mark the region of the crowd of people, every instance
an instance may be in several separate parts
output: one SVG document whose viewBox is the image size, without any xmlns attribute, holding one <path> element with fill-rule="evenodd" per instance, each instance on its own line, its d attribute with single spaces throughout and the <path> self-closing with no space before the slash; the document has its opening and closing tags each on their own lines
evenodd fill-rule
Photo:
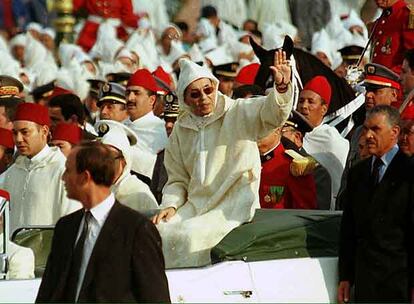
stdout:
<svg viewBox="0 0 414 304">
<path fill-rule="evenodd" d="M 164 268 L 203 266 L 210 263 L 210 249 L 233 229 L 251 220 L 257 208 L 343 210 L 340 238 L 338 302 L 348 302 L 354 285 L 356 301 L 410 302 L 414 258 L 412 245 L 414 189 L 412 154 L 414 150 L 414 9 L 403 0 L 377 0 L 370 26 L 360 16 L 365 1 L 325 1 L 327 18 L 320 16 L 312 26 L 299 17 L 297 1 L 253 1 L 231 1 L 238 18 L 229 11 L 228 1 L 197 0 L 197 22 L 193 24 L 193 16 L 169 19 L 171 9 L 164 1 L 96 0 L 73 0 L 74 11 L 83 17 L 75 26 L 75 43 L 63 42 L 55 45 L 56 31 L 35 21 L 11 26 L 13 18 L 5 18 L 0 45 L 0 188 L 10 193 L 10 231 L 33 225 L 56 225 L 52 248 L 37 301 L 170 301 Z M 316 58 L 322 72 L 301 81 L 291 45 L 292 40 L 295 48 L 304 50 Z M 10 278 L 33 278 L 34 257 L 26 249 L 13 244 L 14 251 L 26 250 L 14 258 L 16 270 L 8 274 Z M 351 91 L 354 98 L 335 112 L 330 109 L 341 95 L 334 91 L 333 79 Z M 124 256 L 122 264 L 101 265 L 103 253 L 109 245 L 113 256 Z M 113 280 L 102 276 L 98 267 L 116 268 L 117 288 L 108 288 Z M 266 66 L 253 44 L 275 51 Z M 3 3 L 2 15 L 12 17 L 15 10 Z M 347 127 L 332 123 L 345 114 L 348 121 Z M 140 275 L 148 272 L 156 283 L 146 284 L 152 280 Z M 258 81 L 265 71 L 267 79 Z"/>
</svg>

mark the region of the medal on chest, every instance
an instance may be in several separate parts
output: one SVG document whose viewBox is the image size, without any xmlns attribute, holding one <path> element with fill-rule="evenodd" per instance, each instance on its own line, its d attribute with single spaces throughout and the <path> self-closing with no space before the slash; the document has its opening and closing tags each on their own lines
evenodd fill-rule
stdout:
<svg viewBox="0 0 414 304">
<path fill-rule="evenodd" d="M 386 45 L 382 46 L 381 51 L 383 54 L 387 54 L 387 55 L 391 54 L 391 50 L 392 38 L 390 37 L 389 36 L 386 40 L 385 44 Z"/>
<path fill-rule="evenodd" d="M 282 186 L 270 186 L 269 191 L 269 193 L 264 196 L 264 200 L 267 204 L 268 203 L 276 204 L 280 202 L 282 197 L 283 197 L 284 191 L 284 187 Z"/>
</svg>

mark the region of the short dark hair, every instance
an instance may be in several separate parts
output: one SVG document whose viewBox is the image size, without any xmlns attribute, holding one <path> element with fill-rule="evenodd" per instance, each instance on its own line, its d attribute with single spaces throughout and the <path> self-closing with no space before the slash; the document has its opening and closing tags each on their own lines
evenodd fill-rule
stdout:
<svg viewBox="0 0 414 304">
<path fill-rule="evenodd" d="M 218 16 L 217 11 L 217 10 L 214 6 L 210 5 L 206 5 L 208 6 L 204 6 L 201 11 L 201 17 L 205 18 L 216 17 Z"/>
<path fill-rule="evenodd" d="M 50 100 L 48 106 L 51 107 L 59 107 L 65 120 L 69 120 L 73 114 L 78 117 L 78 123 L 83 125 L 86 117 L 85 111 L 82 103 L 80 99 L 77 95 L 73 94 L 63 94 L 54 97 Z"/>
<path fill-rule="evenodd" d="M 406 59 L 410 68 L 410 69 L 414 70 L 414 49 L 409 49 L 411 50 L 407 50 L 404 55 L 404 59 Z"/>
<path fill-rule="evenodd" d="M 387 120 L 387 123 L 391 126 L 400 126 L 401 124 L 401 120 L 399 112 L 397 109 L 391 106 L 387 105 L 379 105 L 372 108 L 372 109 L 367 112 L 366 119 L 368 119 L 374 115 L 381 114 L 385 116 Z"/>
<path fill-rule="evenodd" d="M 89 171 L 95 184 L 110 187 L 113 183 L 115 175 L 115 160 L 114 155 L 111 149 L 106 145 L 98 141 L 91 141 L 82 143 L 78 146 L 79 150 L 76 155 L 76 167 L 77 173 L 81 173 L 87 171 Z"/>
<path fill-rule="evenodd" d="M 183 32 L 187 32 L 189 29 L 189 27 L 187 23 L 183 21 L 179 21 L 181 22 L 175 22 L 175 23 L 179 29 Z"/>
<path fill-rule="evenodd" d="M 258 22 L 255 20 L 251 19 L 247 19 L 243 22 L 243 26 L 247 23 L 253 23 L 255 26 L 255 30 L 259 29 L 258 28 Z"/>
<path fill-rule="evenodd" d="M 14 118 L 17 108 L 18 104 L 22 103 L 23 101 L 18 98 L 12 97 L 8 98 L 3 99 L 5 100 L 0 100 L 0 107 L 4 107 L 5 109 L 5 114 L 8 121 L 12 121 Z"/>
</svg>

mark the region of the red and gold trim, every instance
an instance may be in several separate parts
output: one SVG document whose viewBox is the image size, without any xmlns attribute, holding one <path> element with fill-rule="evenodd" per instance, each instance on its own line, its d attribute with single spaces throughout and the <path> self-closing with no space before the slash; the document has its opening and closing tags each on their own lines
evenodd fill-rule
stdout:
<svg viewBox="0 0 414 304">
<path fill-rule="evenodd" d="M 14 86 L 2 86 L 4 87 L 0 87 L 0 98 L 2 97 L 6 97 L 17 96 L 19 94 L 19 90 L 18 87 Z"/>
<path fill-rule="evenodd" d="M 381 77 L 379 76 L 369 75 L 365 78 L 364 83 L 366 83 L 383 86 L 386 87 L 391 87 L 396 89 L 400 89 L 401 88 L 399 83 L 395 81 L 391 80 L 387 78 Z"/>
</svg>

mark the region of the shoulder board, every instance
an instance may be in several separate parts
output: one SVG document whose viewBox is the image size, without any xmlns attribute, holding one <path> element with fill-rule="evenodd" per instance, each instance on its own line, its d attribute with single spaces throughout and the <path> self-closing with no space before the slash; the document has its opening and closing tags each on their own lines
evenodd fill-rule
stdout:
<svg viewBox="0 0 414 304">
<path fill-rule="evenodd" d="M 291 149 L 287 149 L 289 150 L 285 150 L 285 154 L 289 155 L 291 158 L 297 160 L 305 159 L 307 158 L 301 155 L 297 152 Z"/>
<path fill-rule="evenodd" d="M 408 27 L 408 29 L 414 29 L 414 4 L 408 4 L 407 7 L 409 10 Z"/>
</svg>

